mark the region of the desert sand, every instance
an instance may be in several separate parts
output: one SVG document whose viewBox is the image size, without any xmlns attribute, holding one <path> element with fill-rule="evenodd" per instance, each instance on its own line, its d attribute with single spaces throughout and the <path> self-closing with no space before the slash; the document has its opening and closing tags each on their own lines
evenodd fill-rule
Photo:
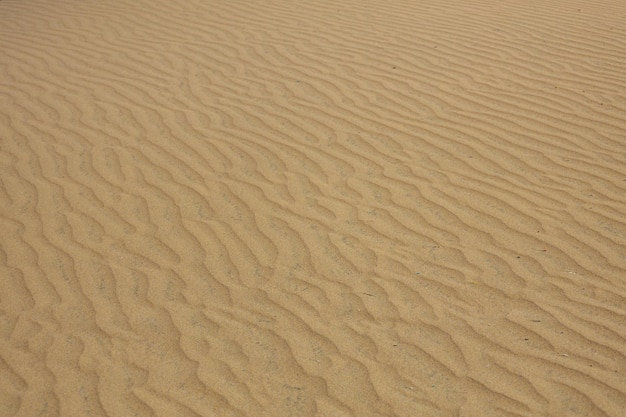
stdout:
<svg viewBox="0 0 626 417">
<path fill-rule="evenodd" d="M 156 1 L 1 0 L 0 9 L 0 417 L 173 417 L 562 416 L 623 417 L 626 413 L 626 4 L 623 0 L 333 1 Z"/>
</svg>

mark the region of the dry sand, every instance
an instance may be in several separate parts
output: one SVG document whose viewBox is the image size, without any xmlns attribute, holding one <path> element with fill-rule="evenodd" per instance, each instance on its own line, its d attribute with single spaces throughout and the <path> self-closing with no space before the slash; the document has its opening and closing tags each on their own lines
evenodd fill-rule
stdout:
<svg viewBox="0 0 626 417">
<path fill-rule="evenodd" d="M 622 0 L 338 1 L 152 1 L 0 0 L 0 416 L 164 416 L 331 416 L 625 416 L 626 408 L 626 3 Z"/>
</svg>

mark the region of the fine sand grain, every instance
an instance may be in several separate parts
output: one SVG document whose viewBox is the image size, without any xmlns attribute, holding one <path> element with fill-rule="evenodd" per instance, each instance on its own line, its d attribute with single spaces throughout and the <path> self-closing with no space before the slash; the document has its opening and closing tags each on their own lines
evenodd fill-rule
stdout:
<svg viewBox="0 0 626 417">
<path fill-rule="evenodd" d="M 251 1 L 1 0 L 0 13 L 0 417 L 178 417 L 561 416 L 626 416 L 626 4 L 623 0 L 451 0 Z"/>
</svg>

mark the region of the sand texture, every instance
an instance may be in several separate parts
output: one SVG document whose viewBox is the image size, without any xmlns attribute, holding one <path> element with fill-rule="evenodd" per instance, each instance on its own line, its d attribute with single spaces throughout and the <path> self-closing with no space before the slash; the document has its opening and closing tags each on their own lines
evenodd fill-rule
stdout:
<svg viewBox="0 0 626 417">
<path fill-rule="evenodd" d="M 626 416 L 626 2 L 622 0 L 334 1 L 0 0 L 0 417 L 370 417 Z"/>
</svg>

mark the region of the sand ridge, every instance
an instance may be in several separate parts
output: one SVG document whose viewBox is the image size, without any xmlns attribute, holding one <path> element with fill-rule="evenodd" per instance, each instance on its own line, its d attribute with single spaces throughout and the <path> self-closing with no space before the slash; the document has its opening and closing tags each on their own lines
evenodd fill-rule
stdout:
<svg viewBox="0 0 626 417">
<path fill-rule="evenodd" d="M 0 1 L 0 10 L 0 416 L 622 416 L 626 407 L 626 112 L 626 6 L 621 2 L 510 1 L 448 2 L 373 1 L 163 2 Z"/>
</svg>

